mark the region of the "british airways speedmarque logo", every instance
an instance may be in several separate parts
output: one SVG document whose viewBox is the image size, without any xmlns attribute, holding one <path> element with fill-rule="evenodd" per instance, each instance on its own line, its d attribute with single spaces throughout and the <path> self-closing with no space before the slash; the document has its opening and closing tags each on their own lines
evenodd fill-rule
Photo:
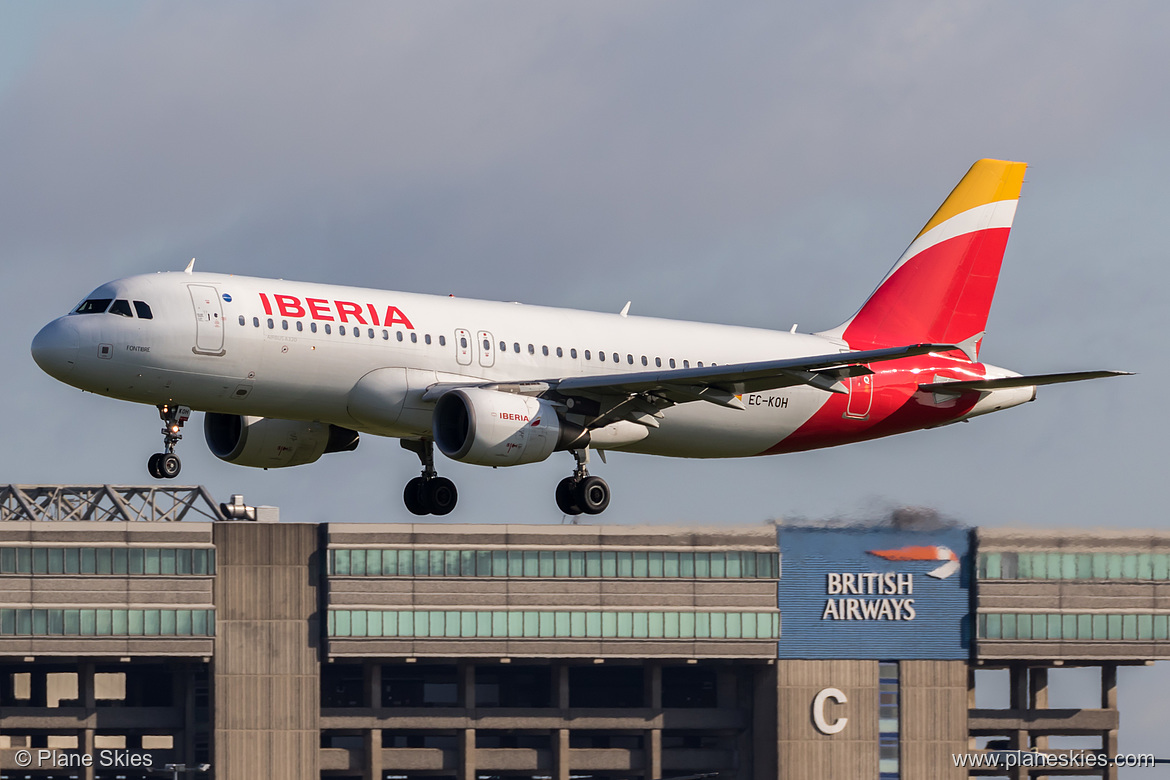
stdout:
<svg viewBox="0 0 1170 780">
<path fill-rule="evenodd" d="M 960 567 L 958 556 L 949 548 L 940 545 L 930 546 L 907 546 L 892 550 L 871 550 L 867 552 L 878 557 L 893 561 L 947 561 L 925 575 L 938 579 L 946 579 L 958 571 Z"/>
</svg>

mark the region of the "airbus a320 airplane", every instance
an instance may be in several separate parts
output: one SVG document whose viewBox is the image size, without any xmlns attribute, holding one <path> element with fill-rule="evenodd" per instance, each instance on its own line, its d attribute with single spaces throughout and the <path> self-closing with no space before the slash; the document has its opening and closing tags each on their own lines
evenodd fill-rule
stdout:
<svg viewBox="0 0 1170 780">
<path fill-rule="evenodd" d="M 305 465 L 328 453 L 355 449 L 360 433 L 396 437 L 420 458 L 423 470 L 404 489 L 405 506 L 414 514 L 448 514 L 457 502 L 456 488 L 434 470 L 434 444 L 450 459 L 492 467 L 541 462 L 558 450 L 572 453 L 577 468 L 556 486 L 556 503 L 565 514 L 600 513 L 611 500 L 607 483 L 587 471 L 590 449 L 702 458 L 746 457 L 821 448 L 948 424 L 1031 401 L 1039 385 L 1117 375 L 1113 370 L 1026 376 L 978 361 L 979 350 L 1026 167 L 1016 162 L 981 160 L 972 167 L 855 315 L 830 331 L 807 334 L 638 317 L 600 313 L 208 273 L 179 272 L 129 277 L 99 286 L 68 314 L 44 326 L 32 343 L 32 356 L 44 371 L 63 382 L 99 394 L 157 407 L 164 422 L 164 451 L 151 457 L 148 471 L 157 478 L 175 478 L 181 467 L 174 448 L 192 409 L 203 410 L 206 443 L 216 456 L 230 463 L 265 468 Z"/>
</svg>

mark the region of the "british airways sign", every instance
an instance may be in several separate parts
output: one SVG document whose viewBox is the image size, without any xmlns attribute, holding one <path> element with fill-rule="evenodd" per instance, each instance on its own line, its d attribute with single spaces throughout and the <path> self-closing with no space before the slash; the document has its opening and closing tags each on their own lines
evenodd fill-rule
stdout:
<svg viewBox="0 0 1170 780">
<path fill-rule="evenodd" d="M 970 648 L 969 611 L 969 530 L 906 531 L 883 528 L 782 528 L 778 531 L 782 565 L 778 596 L 782 625 L 779 653 L 780 658 L 966 659 Z"/>
</svg>

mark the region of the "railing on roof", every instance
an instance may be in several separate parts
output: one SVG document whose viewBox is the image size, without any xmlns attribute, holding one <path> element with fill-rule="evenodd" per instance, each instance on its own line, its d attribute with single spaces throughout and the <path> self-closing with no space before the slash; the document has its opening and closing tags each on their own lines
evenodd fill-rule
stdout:
<svg viewBox="0 0 1170 780">
<path fill-rule="evenodd" d="M 177 522 L 191 514 L 191 519 L 215 521 L 224 519 L 217 503 L 203 486 L 130 486 L 108 485 L 75 486 L 67 485 L 0 485 L 0 521 L 132 521 Z"/>
</svg>

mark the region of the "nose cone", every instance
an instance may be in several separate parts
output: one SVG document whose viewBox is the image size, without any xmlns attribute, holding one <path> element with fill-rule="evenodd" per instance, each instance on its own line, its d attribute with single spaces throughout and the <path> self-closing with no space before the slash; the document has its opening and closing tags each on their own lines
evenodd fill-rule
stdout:
<svg viewBox="0 0 1170 780">
<path fill-rule="evenodd" d="M 51 376 L 63 381 L 76 365 L 79 351 L 79 334 L 76 324 L 67 317 L 62 317 L 50 323 L 40 330 L 33 340 L 31 350 L 33 358 L 40 368 Z"/>
</svg>

